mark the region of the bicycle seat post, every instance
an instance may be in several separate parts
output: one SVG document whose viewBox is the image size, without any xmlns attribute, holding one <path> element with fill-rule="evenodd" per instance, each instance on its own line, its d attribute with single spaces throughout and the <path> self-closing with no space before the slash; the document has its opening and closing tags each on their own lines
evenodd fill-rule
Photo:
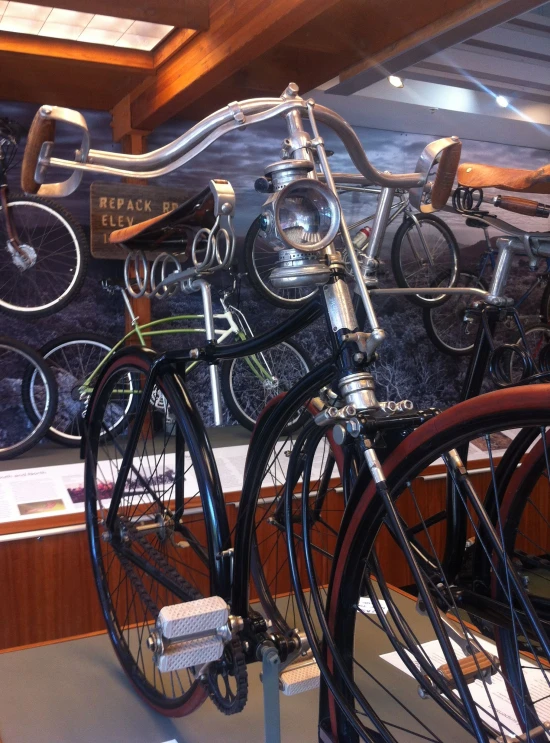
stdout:
<svg viewBox="0 0 550 743">
<path fill-rule="evenodd" d="M 199 278 L 192 281 L 192 288 L 195 290 L 199 289 L 201 293 L 205 325 L 206 342 L 210 345 L 214 345 L 216 341 L 211 291 L 211 286 L 205 279 Z M 216 363 L 210 363 L 209 368 L 213 409 L 215 426 L 222 426 L 222 421 L 221 392 L 219 374 L 219 369 Z"/>
</svg>

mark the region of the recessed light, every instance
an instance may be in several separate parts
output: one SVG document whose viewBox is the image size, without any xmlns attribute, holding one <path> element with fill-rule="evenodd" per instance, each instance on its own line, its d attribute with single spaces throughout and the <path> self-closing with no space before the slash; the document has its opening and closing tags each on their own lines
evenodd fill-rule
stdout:
<svg viewBox="0 0 550 743">
<path fill-rule="evenodd" d="M 36 21 L 44 21 L 49 15 L 52 10 L 52 7 L 45 7 L 36 5 L 17 2 L 8 2 L 8 5 L 4 12 L 5 17 L 26 18 Z"/>
<path fill-rule="evenodd" d="M 403 80 L 399 76 L 391 75 L 388 78 L 389 83 L 394 87 L 399 88 L 403 88 L 404 86 Z"/>
<path fill-rule="evenodd" d="M 30 34 L 69 40 L 150 51 L 173 30 L 173 26 L 138 21 L 110 16 L 41 6 L 24 2 L 0 0 L 0 31 Z"/>
<path fill-rule="evenodd" d="M 508 107 L 509 103 L 509 100 L 505 97 L 499 94 L 496 98 L 496 102 L 498 106 L 504 108 Z"/>
</svg>

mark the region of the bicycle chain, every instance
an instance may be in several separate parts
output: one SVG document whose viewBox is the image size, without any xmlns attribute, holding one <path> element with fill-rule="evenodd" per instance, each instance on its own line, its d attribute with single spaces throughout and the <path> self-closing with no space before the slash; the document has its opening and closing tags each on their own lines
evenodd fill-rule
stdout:
<svg viewBox="0 0 550 743">
<path fill-rule="evenodd" d="M 131 528 L 129 531 L 132 536 L 132 540 L 141 546 L 144 551 L 147 552 L 154 562 L 173 583 L 181 588 L 184 598 L 177 596 L 183 601 L 193 601 L 203 598 L 202 594 L 182 577 L 178 570 L 169 563 L 165 556 L 152 545 L 145 535 L 140 535 L 136 530 Z"/>
</svg>

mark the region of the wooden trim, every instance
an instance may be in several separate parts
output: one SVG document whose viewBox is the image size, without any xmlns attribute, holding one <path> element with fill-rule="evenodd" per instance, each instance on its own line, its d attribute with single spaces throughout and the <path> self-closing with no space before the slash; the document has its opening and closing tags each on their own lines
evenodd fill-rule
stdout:
<svg viewBox="0 0 550 743">
<path fill-rule="evenodd" d="M 104 65 L 134 72 L 139 71 L 152 74 L 154 70 L 154 58 L 153 53 L 149 52 L 67 40 L 63 40 L 46 37 L 0 31 L 0 52 L 31 55 L 37 57 L 49 57 L 70 62 L 78 62 L 96 65 Z"/>
</svg>

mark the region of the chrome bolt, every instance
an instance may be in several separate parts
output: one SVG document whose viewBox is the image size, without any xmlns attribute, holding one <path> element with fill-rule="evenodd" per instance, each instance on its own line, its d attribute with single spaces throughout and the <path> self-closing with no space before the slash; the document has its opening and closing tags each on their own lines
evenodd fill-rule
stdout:
<svg viewBox="0 0 550 743">
<path fill-rule="evenodd" d="M 418 686 L 418 693 L 421 699 L 428 699 L 430 695 L 427 692 L 422 686 Z"/>
<path fill-rule="evenodd" d="M 101 535 L 101 537 L 102 541 L 106 542 L 110 542 L 112 538 L 112 536 L 111 532 L 107 531 L 104 531 Z"/>
</svg>

